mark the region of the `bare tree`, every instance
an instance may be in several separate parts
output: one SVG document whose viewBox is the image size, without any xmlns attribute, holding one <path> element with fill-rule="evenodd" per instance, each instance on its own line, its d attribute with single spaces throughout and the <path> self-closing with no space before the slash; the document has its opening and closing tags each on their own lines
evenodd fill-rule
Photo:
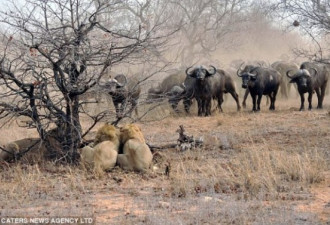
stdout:
<svg viewBox="0 0 330 225">
<path fill-rule="evenodd" d="M 164 29 L 164 25 L 169 16 L 168 11 L 164 9 L 161 14 L 146 27 L 141 19 L 140 15 L 131 14 L 127 16 L 127 6 L 138 9 L 146 6 L 133 1 L 125 1 L 49 0 L 27 0 L 22 6 L 14 0 L 7 0 L 7 8 L 0 10 L 0 23 L 2 27 L 0 66 L 0 119 L 9 119 L 16 117 L 24 117 L 30 120 L 28 126 L 36 129 L 50 151 L 51 156 L 70 162 L 74 162 L 78 159 L 77 150 L 82 138 L 82 131 L 80 121 L 80 105 L 79 96 L 95 86 L 106 73 L 108 69 L 122 62 L 128 62 L 147 54 L 148 49 L 162 47 L 166 38 L 171 34 L 168 28 Z"/>
<path fill-rule="evenodd" d="M 296 54 L 305 56 L 312 60 L 325 63 L 330 63 L 330 13 L 329 15 L 330 7 L 330 2 L 327 0 L 287 0 L 278 2 L 278 4 L 281 14 L 286 20 L 290 22 L 291 27 L 298 28 L 306 35 L 310 37 L 313 41 L 316 46 L 316 50 L 304 49 L 303 48 L 295 49 Z"/>
</svg>

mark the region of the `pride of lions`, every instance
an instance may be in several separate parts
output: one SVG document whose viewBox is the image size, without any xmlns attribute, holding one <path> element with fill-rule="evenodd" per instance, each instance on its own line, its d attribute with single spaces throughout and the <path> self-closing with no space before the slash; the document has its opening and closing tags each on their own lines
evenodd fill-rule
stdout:
<svg viewBox="0 0 330 225">
<path fill-rule="evenodd" d="M 89 145 L 79 149 L 81 161 L 81 165 L 87 169 L 94 172 L 99 175 L 103 174 L 104 171 L 108 171 L 112 169 L 117 165 L 125 170 L 144 172 L 151 168 L 153 156 L 145 140 L 140 128 L 135 124 L 127 124 L 120 128 L 105 123 L 97 132 L 94 141 Z M 32 138 L 11 142 L 0 149 L 0 161 L 10 160 L 14 155 L 20 152 L 20 145 L 27 146 L 35 145 L 38 139 L 30 139 Z M 37 148 L 41 146 L 39 145 L 34 147 Z"/>
<path fill-rule="evenodd" d="M 88 169 L 93 171 L 97 174 L 101 174 L 105 171 L 111 170 L 117 165 L 125 170 L 144 172 L 151 168 L 152 164 L 152 154 L 145 140 L 140 128 L 135 124 L 128 124 L 120 128 L 116 128 L 114 125 L 104 124 L 97 132 L 94 142 L 91 146 L 86 146 L 80 150 L 81 158 L 81 164 Z"/>
</svg>

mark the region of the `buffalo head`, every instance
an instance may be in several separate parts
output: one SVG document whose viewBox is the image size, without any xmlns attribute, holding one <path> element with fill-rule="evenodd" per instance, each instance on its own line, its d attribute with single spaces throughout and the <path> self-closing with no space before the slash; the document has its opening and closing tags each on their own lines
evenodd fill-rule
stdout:
<svg viewBox="0 0 330 225">
<path fill-rule="evenodd" d="M 291 79 L 290 82 L 291 83 L 298 83 L 296 84 L 300 87 L 307 87 L 309 82 L 310 82 L 312 76 L 311 76 L 310 72 L 306 69 L 299 69 L 294 75 L 290 75 L 291 70 L 287 71 L 286 75 Z M 310 69 L 315 71 L 313 76 L 316 76 L 317 72 L 316 69 L 312 68 Z"/>
<path fill-rule="evenodd" d="M 110 95 L 114 95 L 117 94 L 118 90 L 119 89 L 124 88 L 127 82 L 127 79 L 125 75 L 121 74 L 117 75 L 112 79 L 111 77 L 104 85 L 100 85 L 102 86 L 107 89 L 107 90 Z"/>
<path fill-rule="evenodd" d="M 192 67 L 192 66 L 186 69 L 186 73 L 188 77 L 189 76 L 197 79 L 198 80 L 203 81 L 206 77 L 214 75 L 216 73 L 216 69 L 215 67 L 211 65 L 210 67 L 214 69 L 212 70 L 214 71 L 210 72 L 202 66 L 197 67 L 190 71 L 189 71 Z"/>
<path fill-rule="evenodd" d="M 242 64 L 239 69 L 237 71 L 237 76 L 241 77 L 242 79 L 242 88 L 246 89 L 247 88 L 250 81 L 255 81 L 258 75 L 257 71 L 254 71 L 255 66 L 249 65 L 245 66 L 245 67 L 242 71 L 241 68 Z"/>
</svg>

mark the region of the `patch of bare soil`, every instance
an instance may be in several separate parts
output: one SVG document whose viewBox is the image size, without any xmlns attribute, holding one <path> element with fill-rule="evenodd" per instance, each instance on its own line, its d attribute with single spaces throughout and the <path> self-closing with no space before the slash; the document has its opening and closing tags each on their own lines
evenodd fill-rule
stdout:
<svg viewBox="0 0 330 225">
<path fill-rule="evenodd" d="M 139 124 L 148 143 L 154 145 L 163 145 L 176 142 L 178 137 L 177 128 L 182 124 L 187 133 L 204 142 L 204 146 L 184 151 L 175 148 L 159 150 L 160 158 L 155 164 L 155 170 L 145 174 L 126 172 L 117 168 L 99 178 L 79 167 L 55 166 L 50 163 L 36 164 L 14 163 L 0 169 L 0 217 L 17 216 L 44 217 L 64 216 L 94 217 L 97 224 L 314 224 L 328 224 L 330 204 L 329 195 L 330 153 L 329 155 L 330 132 L 329 95 L 325 101 L 325 109 L 300 112 L 291 107 L 298 102 L 280 100 L 276 112 L 269 112 L 264 105 L 260 113 L 252 113 L 247 109 L 237 113 L 234 105 L 225 105 L 223 113 L 215 113 L 210 117 L 203 118 L 184 114 L 169 116 L 162 120 L 152 119 Z M 165 174 L 165 167 L 170 165 L 169 176 Z"/>
</svg>

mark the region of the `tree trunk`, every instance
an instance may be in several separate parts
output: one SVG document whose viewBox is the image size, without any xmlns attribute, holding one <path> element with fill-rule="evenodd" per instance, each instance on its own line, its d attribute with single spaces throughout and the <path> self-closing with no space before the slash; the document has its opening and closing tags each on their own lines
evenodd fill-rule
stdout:
<svg viewBox="0 0 330 225">
<path fill-rule="evenodd" d="M 81 141 L 81 128 L 79 114 L 79 105 L 78 96 L 75 96 L 71 99 L 68 98 L 65 118 L 61 117 L 57 118 L 57 127 L 48 132 L 46 140 L 46 146 L 48 150 L 47 156 L 51 159 L 57 161 L 69 163 L 74 164 L 78 162 L 79 158 L 78 148 Z"/>
<path fill-rule="evenodd" d="M 79 114 L 79 103 L 78 96 L 74 96 L 74 97 L 70 99 L 67 103 L 67 118 L 66 123 L 64 127 L 64 136 L 65 140 L 62 144 L 62 148 L 65 155 L 66 154 L 67 159 L 64 160 L 70 163 L 75 163 L 79 160 L 78 147 L 81 141 L 81 128 Z"/>
</svg>

